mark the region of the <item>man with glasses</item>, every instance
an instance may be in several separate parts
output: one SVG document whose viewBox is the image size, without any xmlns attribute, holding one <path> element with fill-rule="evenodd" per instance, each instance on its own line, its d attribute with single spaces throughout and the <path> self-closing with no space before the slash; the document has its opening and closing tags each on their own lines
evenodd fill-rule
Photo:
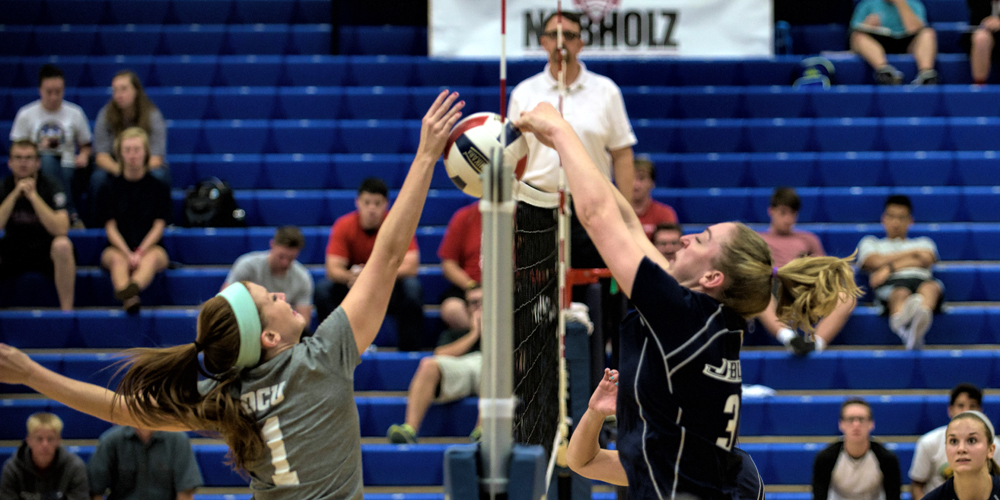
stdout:
<svg viewBox="0 0 1000 500">
<path fill-rule="evenodd" d="M 870 435 L 875 426 L 869 403 L 860 399 L 849 399 L 841 405 L 839 427 L 844 437 L 815 455 L 812 485 L 813 500 L 900 500 L 901 475 L 897 456 L 877 442 L 871 440 Z"/>
<path fill-rule="evenodd" d="M 467 288 L 465 296 L 470 329 L 449 329 L 442 332 L 433 356 L 423 357 L 409 385 L 405 422 L 400 425 L 392 425 L 387 432 L 387 437 L 392 444 L 412 444 L 417 442 L 417 435 L 431 403 L 447 403 L 478 394 L 482 364 L 480 345 L 483 291 L 478 284 Z M 478 424 L 469 437 L 477 439 L 480 432 Z"/>
<path fill-rule="evenodd" d="M 869 283 L 874 292 L 875 303 L 889 318 L 890 329 L 901 338 L 907 349 L 917 349 L 922 346 L 924 337 L 931 325 L 933 312 L 940 312 L 944 293 L 944 284 L 933 276 L 931 268 L 938 259 L 937 245 L 929 237 L 909 238 L 908 231 L 914 222 L 911 200 L 905 195 L 892 195 L 886 201 L 881 220 L 887 237 L 880 239 L 870 235 L 861 239 L 857 251 L 857 261 L 861 269 L 869 273 Z"/>
<path fill-rule="evenodd" d="M 76 264 L 72 243 L 66 235 L 70 224 L 67 209 L 67 197 L 60 182 L 40 172 L 40 159 L 37 146 L 29 140 L 17 140 L 12 143 L 9 151 L 8 166 L 11 172 L 0 184 L 0 227 L 5 233 L 0 242 L 0 279 L 10 279 L 26 272 L 37 272 L 53 277 L 61 309 L 66 312 L 73 309 Z"/>
<path fill-rule="evenodd" d="M 652 235 L 652 241 L 657 250 L 670 262 L 675 261 L 676 253 L 682 246 L 681 237 L 683 234 L 682 228 L 678 225 L 673 223 L 665 223 L 657 225 Z"/>
<path fill-rule="evenodd" d="M 515 87 L 511 95 L 508 114 L 511 119 L 519 118 L 521 112 L 533 109 L 541 102 L 547 102 L 558 108 L 560 97 L 558 77 L 563 67 L 566 92 L 562 100 L 562 113 L 582 141 L 589 156 L 606 177 L 612 179 L 625 198 L 630 200 L 633 187 L 633 146 L 637 141 L 627 115 L 621 91 L 611 79 L 588 71 L 578 57 L 585 44 L 581 36 L 580 14 L 564 11 L 561 15 L 551 14 L 545 19 L 543 34 L 539 36 L 539 43 L 549 56 L 544 71 L 523 81 Z M 525 136 L 529 147 L 528 162 L 522 181 L 542 191 L 555 192 L 558 188 L 559 157 L 555 150 L 541 144 L 532 134 Z M 603 263 L 583 229 L 573 217 L 572 263 L 573 267 L 604 267 Z M 563 49 L 559 48 L 557 28 L 562 25 Z"/>
<path fill-rule="evenodd" d="M 768 230 L 760 234 L 771 250 L 775 267 L 779 268 L 798 257 L 826 255 L 819 238 L 813 233 L 795 228 L 802 201 L 792 187 L 778 187 L 773 192 L 768 210 L 770 221 Z M 775 287 L 772 291 L 773 297 L 768 307 L 759 317 L 759 321 L 771 335 L 784 344 L 788 351 L 798 356 L 804 356 L 813 351 L 821 352 L 830 344 L 850 317 L 857 301 L 852 297 L 845 297 L 832 312 L 817 323 L 815 331 L 810 339 L 798 334 L 778 319 L 776 314 L 778 287 L 779 282 L 775 279 Z"/>
</svg>

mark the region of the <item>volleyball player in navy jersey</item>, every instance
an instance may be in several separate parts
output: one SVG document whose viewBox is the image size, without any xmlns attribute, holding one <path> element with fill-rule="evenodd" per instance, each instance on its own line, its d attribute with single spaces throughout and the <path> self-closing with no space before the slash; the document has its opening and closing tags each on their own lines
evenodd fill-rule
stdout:
<svg viewBox="0 0 1000 500">
<path fill-rule="evenodd" d="M 675 498 L 679 493 L 692 494 L 703 500 L 740 499 L 739 479 L 744 455 L 733 449 L 737 439 L 741 398 L 741 377 L 739 354 L 747 320 L 767 308 L 774 279 L 780 280 L 777 314 L 780 319 L 808 331 L 822 317 L 832 311 L 841 295 L 860 296 L 849 261 L 832 257 L 799 258 L 775 270 L 769 248 L 758 234 L 740 223 L 728 222 L 711 226 L 700 234 L 684 236 L 674 262 L 667 262 L 650 243 L 629 204 L 617 194 L 593 164 L 570 126 L 551 105 L 543 103 L 523 115 L 514 123 L 559 153 L 574 199 L 577 214 L 624 293 L 629 296 L 636 308 L 622 323 L 617 404 L 619 459 L 628 481 L 630 498 Z"/>
</svg>

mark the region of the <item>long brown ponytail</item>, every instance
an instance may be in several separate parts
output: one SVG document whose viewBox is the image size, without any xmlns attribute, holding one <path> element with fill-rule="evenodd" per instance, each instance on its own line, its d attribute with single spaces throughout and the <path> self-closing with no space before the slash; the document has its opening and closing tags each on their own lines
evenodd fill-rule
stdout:
<svg viewBox="0 0 1000 500">
<path fill-rule="evenodd" d="M 238 396 L 232 394 L 240 379 L 239 371 L 232 369 L 239 351 L 240 339 L 236 318 L 227 301 L 221 297 L 213 297 L 202 305 L 197 322 L 197 343 L 187 344 L 164 348 L 136 348 L 124 352 L 128 357 L 121 369 L 126 371 L 115 393 L 113 406 L 122 400 L 139 422 L 153 427 L 168 422 L 177 421 L 190 428 L 220 435 L 230 449 L 229 462 L 235 469 L 245 470 L 247 464 L 262 456 L 265 446 L 256 419 L 243 408 Z M 199 372 L 217 379 L 220 383 L 203 396 L 197 387 Z M 204 370 L 199 365 L 197 344 L 204 348 Z"/>
<path fill-rule="evenodd" d="M 720 301 L 746 318 L 751 318 L 761 313 L 768 305 L 774 280 L 780 280 L 777 314 L 778 318 L 794 329 L 799 327 L 808 332 L 814 331 L 813 325 L 834 310 L 839 301 L 861 296 L 862 292 L 854 283 L 854 271 L 850 264 L 854 256 L 844 259 L 833 257 L 803 257 L 794 260 L 774 272 L 772 255 L 767 244 L 760 235 L 743 224 L 737 222 L 735 231 L 730 240 L 722 243 L 719 256 L 714 264 L 726 277 L 726 284 L 719 296 Z"/>
</svg>

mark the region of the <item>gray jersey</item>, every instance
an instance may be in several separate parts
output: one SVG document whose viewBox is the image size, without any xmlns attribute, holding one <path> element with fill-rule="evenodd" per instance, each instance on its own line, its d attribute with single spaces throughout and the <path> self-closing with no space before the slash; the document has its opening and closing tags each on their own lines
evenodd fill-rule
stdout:
<svg viewBox="0 0 1000 500">
<path fill-rule="evenodd" d="M 314 499 L 363 499 L 363 485 L 359 419 L 353 391 L 353 373 L 361 358 L 344 309 L 338 308 L 318 327 L 314 336 L 305 338 L 299 344 L 268 361 L 243 373 L 240 397 L 245 408 L 255 415 L 267 447 L 261 460 L 246 464 L 255 500 Z M 214 382 L 209 380 L 199 384 L 203 393 Z"/>
<path fill-rule="evenodd" d="M 314 283 L 310 274 L 304 265 L 297 261 L 293 262 L 284 276 L 279 277 L 272 275 L 267 260 L 269 251 L 257 251 L 242 255 L 235 262 L 226 279 L 226 285 L 239 281 L 246 280 L 264 287 L 270 292 L 282 293 L 286 294 L 286 301 L 294 307 L 312 305 Z"/>
</svg>

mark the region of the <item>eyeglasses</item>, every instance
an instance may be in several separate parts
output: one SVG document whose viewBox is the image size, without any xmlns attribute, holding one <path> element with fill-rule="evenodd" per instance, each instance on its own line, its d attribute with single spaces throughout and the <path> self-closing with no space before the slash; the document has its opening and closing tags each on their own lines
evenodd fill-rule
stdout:
<svg viewBox="0 0 1000 500">
<path fill-rule="evenodd" d="M 38 155 L 32 155 L 30 156 L 12 156 L 9 158 L 13 161 L 33 161 L 38 159 Z"/>
<path fill-rule="evenodd" d="M 570 42 L 575 41 L 580 38 L 580 33 L 568 31 L 563 31 L 562 35 L 565 42 Z M 544 36 L 553 39 L 557 39 L 558 33 L 554 30 L 544 32 Z"/>
<path fill-rule="evenodd" d="M 856 423 L 867 423 L 870 419 L 870 417 L 853 416 L 855 417 L 845 417 L 841 419 L 844 422 L 849 424 Z"/>
</svg>

